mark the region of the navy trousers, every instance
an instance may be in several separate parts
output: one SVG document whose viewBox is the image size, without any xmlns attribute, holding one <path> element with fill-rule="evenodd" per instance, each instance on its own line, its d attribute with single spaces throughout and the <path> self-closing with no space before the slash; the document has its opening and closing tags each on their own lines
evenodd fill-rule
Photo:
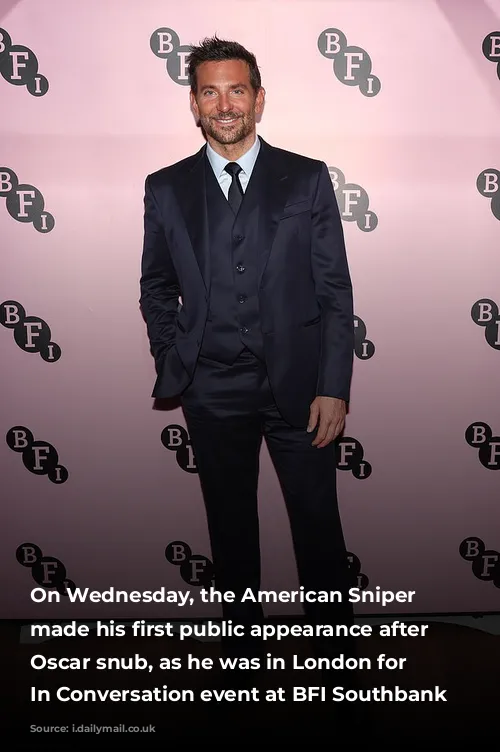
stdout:
<svg viewBox="0 0 500 752">
<path fill-rule="evenodd" d="M 281 416 L 275 404 L 264 363 L 246 349 L 231 366 L 200 357 L 192 383 L 182 395 L 182 406 L 196 461 L 206 510 L 215 574 L 215 587 L 222 591 L 232 590 L 236 593 L 236 602 L 222 604 L 223 618 L 247 625 L 263 622 L 263 605 L 249 601 L 239 604 L 238 599 L 247 587 L 257 591 L 261 584 L 261 569 L 257 491 L 261 443 L 264 437 L 281 486 L 288 515 L 295 554 L 299 583 L 307 590 L 340 590 L 344 595 L 343 602 L 326 604 L 308 603 L 302 604 L 308 624 L 352 624 L 352 607 L 347 600 L 347 589 L 352 586 L 349 577 L 346 550 L 337 502 L 334 442 L 321 450 L 311 445 L 316 433 L 290 426 Z M 348 652 L 354 654 L 352 640 L 313 640 L 314 651 L 318 656 L 329 657 Z M 223 641 L 224 654 L 236 656 L 262 654 L 260 642 L 235 638 Z M 274 565 L 289 570 L 289 563 L 277 560 Z M 297 589 L 292 577 L 283 589 Z"/>
</svg>

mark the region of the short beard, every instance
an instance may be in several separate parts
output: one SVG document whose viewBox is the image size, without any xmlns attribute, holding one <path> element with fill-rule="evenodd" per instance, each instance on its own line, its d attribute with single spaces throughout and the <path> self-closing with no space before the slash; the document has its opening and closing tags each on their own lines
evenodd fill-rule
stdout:
<svg viewBox="0 0 500 752">
<path fill-rule="evenodd" d="M 210 136 L 216 141 L 221 144 L 235 144 L 243 140 L 252 133 L 254 125 L 253 119 L 249 116 L 240 116 L 238 125 L 226 131 L 219 131 L 216 125 L 213 124 L 213 118 L 209 117 L 204 117 L 200 119 L 200 124 L 204 132 Z"/>
</svg>

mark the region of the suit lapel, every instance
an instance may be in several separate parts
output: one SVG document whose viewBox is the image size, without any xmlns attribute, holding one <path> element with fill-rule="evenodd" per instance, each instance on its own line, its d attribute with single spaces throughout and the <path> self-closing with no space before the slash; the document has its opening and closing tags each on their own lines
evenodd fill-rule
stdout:
<svg viewBox="0 0 500 752">
<path fill-rule="evenodd" d="M 256 226 L 256 236 L 258 243 L 258 286 L 260 287 L 262 276 L 267 265 L 276 233 L 289 190 L 289 182 L 286 167 L 280 151 L 270 146 L 261 138 L 261 146 L 236 222 L 244 228 L 250 226 Z"/>
<path fill-rule="evenodd" d="M 204 145 L 196 155 L 194 163 L 190 169 L 185 172 L 184 179 L 175 188 L 179 204 L 195 256 L 208 294 L 210 279 L 209 233 L 206 196 L 205 159 L 206 146 Z"/>
</svg>

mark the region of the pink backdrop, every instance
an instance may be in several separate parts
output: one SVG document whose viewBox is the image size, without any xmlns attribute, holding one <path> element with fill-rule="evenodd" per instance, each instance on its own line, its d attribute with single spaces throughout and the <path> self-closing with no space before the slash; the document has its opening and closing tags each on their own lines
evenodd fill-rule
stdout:
<svg viewBox="0 0 500 752">
<path fill-rule="evenodd" d="M 154 366 L 138 305 L 144 176 L 197 150 L 203 141 L 188 107 L 188 88 L 169 77 L 164 60 L 152 53 L 150 38 L 162 26 L 176 31 L 183 46 L 214 34 L 238 40 L 257 55 L 268 100 L 258 131 L 269 143 L 322 160 L 366 191 L 379 224 L 369 233 L 342 217 L 354 289 L 355 310 L 376 350 L 371 358 L 356 357 L 346 435 L 360 442 L 373 472 L 364 480 L 339 470 L 339 496 L 348 548 L 358 557 L 371 587 L 417 590 L 415 602 L 389 609 L 407 613 L 497 611 L 500 593 L 490 576 L 500 548 L 500 474 L 482 464 L 464 436 L 469 425 L 482 421 L 500 436 L 499 346 L 489 344 L 470 314 L 475 301 L 489 299 L 500 305 L 500 222 L 476 183 L 483 170 L 500 169 L 500 84 L 496 64 L 482 53 L 483 38 L 500 28 L 500 0 L 234 1 L 176 3 L 159 0 L 85 0 L 0 2 L 0 27 L 35 54 L 50 89 L 41 97 L 1 76 L 0 167 L 14 171 L 20 183 L 37 186 L 56 225 L 44 233 L 8 214 L 6 191 L 0 201 L 1 264 L 0 307 L 5 323 L 6 301 L 15 301 L 48 324 L 62 356 L 54 363 L 17 345 L 12 328 L 0 327 L 3 381 L 0 426 L 5 437 L 14 426 L 28 427 L 36 440 L 52 443 L 69 475 L 62 484 L 28 470 L 6 439 L 0 449 L 3 505 L 1 572 L 8 593 L 2 609 L 4 618 L 102 616 L 102 605 L 32 605 L 29 596 L 35 580 L 16 558 L 16 549 L 27 541 L 64 563 L 68 577 L 81 587 L 135 589 L 190 588 L 164 554 L 170 541 L 186 541 L 195 554 L 211 555 L 198 476 L 184 470 L 159 438 L 167 425 L 184 425 L 182 413 L 153 410 Z M 294 560 L 284 505 L 267 452 L 263 448 L 260 490 L 264 589 L 288 588 Z M 317 45 L 323 31 L 341 29 L 349 43 L 367 52 L 382 89 L 373 97 L 339 80 Z M 179 608 L 156 605 L 113 606 L 111 616 L 180 616 Z M 476 571 L 459 553 L 460 543 L 474 535 L 492 552 Z M 269 606 L 268 613 L 294 613 L 293 605 Z M 381 613 L 377 604 L 357 608 L 358 613 Z M 217 607 L 199 606 L 198 615 L 217 614 Z"/>
</svg>

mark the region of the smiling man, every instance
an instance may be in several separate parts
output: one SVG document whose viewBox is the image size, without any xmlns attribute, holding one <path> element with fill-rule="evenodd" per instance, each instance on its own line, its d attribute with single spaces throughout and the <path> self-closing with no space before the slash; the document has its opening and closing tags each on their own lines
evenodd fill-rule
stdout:
<svg viewBox="0 0 500 752">
<path fill-rule="evenodd" d="M 190 104 L 207 141 L 198 153 L 148 176 L 145 189 L 145 226 L 140 299 L 158 375 L 152 397 L 180 396 L 205 501 L 217 590 L 236 592 L 236 601 L 223 603 L 223 617 L 239 623 L 254 624 L 263 621 L 261 602 L 238 599 L 249 588 L 259 591 L 261 575 L 257 492 L 260 448 L 265 440 L 282 488 L 291 527 L 300 584 L 306 591 L 342 591 L 341 602 L 303 604 L 309 623 L 351 624 L 353 610 L 348 600 L 348 565 L 337 501 L 334 440 L 344 427 L 352 371 L 354 338 L 352 291 L 340 217 L 326 163 L 272 147 L 256 134 L 256 119 L 263 112 L 265 95 L 255 57 L 238 43 L 207 38 L 189 54 Z M 272 580 L 283 590 L 297 587 L 289 562 L 276 560 Z M 222 642 L 226 655 L 259 654 L 260 644 L 230 638 Z M 346 651 L 346 646 L 319 639 L 315 643 L 316 653 L 325 658 Z"/>
</svg>

